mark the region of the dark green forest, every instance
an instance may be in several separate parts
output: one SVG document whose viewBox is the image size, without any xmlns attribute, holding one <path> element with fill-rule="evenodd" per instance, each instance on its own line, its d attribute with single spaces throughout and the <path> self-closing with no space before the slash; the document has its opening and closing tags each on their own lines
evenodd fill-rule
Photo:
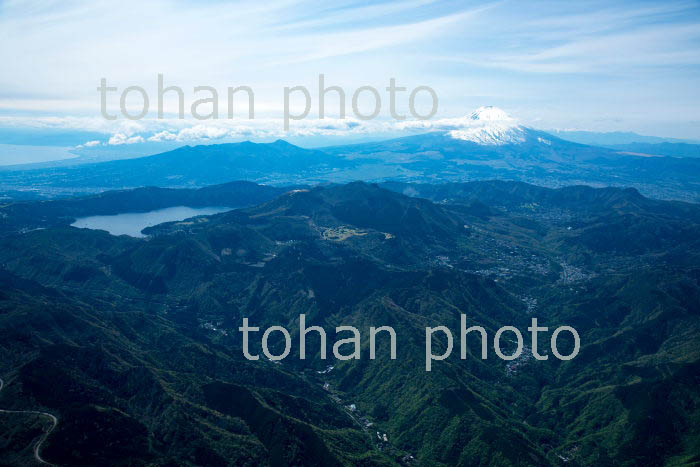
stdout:
<svg viewBox="0 0 700 467">
<path fill-rule="evenodd" d="M 39 449 L 43 460 L 58 465 L 694 465 L 700 459 L 700 207 L 693 204 L 648 199 L 634 189 L 575 187 L 552 189 L 516 182 L 485 181 L 453 184 L 356 183 L 287 189 L 237 182 L 195 190 L 136 189 L 65 200 L 9 203 L 0 208 L 0 374 L 0 409 L 41 411 L 55 415 L 59 421 Z M 550 332 L 559 325 L 573 326 L 581 336 L 581 352 L 572 360 L 535 360 L 529 347 L 513 362 L 498 359 L 489 340 L 489 359 L 481 360 L 481 340 L 469 337 L 467 359 L 460 359 L 458 348 L 428 373 L 424 368 L 424 328 L 445 324 L 457 337 L 462 313 L 492 336 L 501 325 L 517 326 L 526 337 L 532 316 L 551 331 L 540 336 L 540 353 L 547 353 Z M 76 217 L 122 212 L 127 205 L 146 210 L 182 204 L 240 206 L 229 212 L 146 228 L 145 240 L 69 226 Z M 0 465 L 28 465 L 33 461 L 32 446 L 50 421 L 43 415 L 0 413 Z M 320 359 L 318 341 L 309 336 L 307 360 L 298 357 L 298 316 L 328 331 L 330 350 L 337 325 L 355 325 L 363 334 L 360 360 Z M 293 336 L 290 356 L 279 362 L 244 359 L 238 329 L 245 316 L 256 326 L 284 325 Z M 389 360 L 388 340 L 378 339 L 377 359 L 369 360 L 368 328 L 390 324 L 397 331 L 397 360 Z M 558 341 L 562 353 L 572 345 L 564 333 Z M 272 337 L 269 346 L 280 354 L 284 343 Z M 259 353 L 259 337 L 250 342 Z M 444 341 L 432 344 L 438 354 Z"/>
</svg>

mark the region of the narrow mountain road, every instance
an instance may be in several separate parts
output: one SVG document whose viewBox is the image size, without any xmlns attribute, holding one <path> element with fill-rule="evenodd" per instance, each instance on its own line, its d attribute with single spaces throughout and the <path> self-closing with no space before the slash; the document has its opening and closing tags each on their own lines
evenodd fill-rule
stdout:
<svg viewBox="0 0 700 467">
<path fill-rule="evenodd" d="M 46 465 L 55 465 L 48 462 L 41 457 L 40 452 L 41 447 L 51 433 L 56 427 L 58 423 L 58 419 L 53 415 L 45 412 L 37 411 L 17 411 L 0 409 L 0 413 L 15 414 L 24 414 L 39 415 L 47 417 L 51 420 L 52 424 L 42 435 L 38 440 L 33 448 L 34 457 L 38 463 Z M 0 378 L 0 393 L 4 387 L 4 382 L 2 378 Z"/>
</svg>

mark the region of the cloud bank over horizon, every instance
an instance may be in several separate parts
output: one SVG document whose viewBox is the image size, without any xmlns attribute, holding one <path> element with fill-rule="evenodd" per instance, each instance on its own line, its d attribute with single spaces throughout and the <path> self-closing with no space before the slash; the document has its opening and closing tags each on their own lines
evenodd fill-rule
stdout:
<svg viewBox="0 0 700 467">
<path fill-rule="evenodd" d="M 358 138 L 377 136 L 403 136 L 434 131 L 445 131 L 464 140 L 464 135 L 477 135 L 486 130 L 500 131 L 520 127 L 520 121 L 501 109 L 491 106 L 483 106 L 464 116 L 453 118 L 439 118 L 427 120 L 412 119 L 396 120 L 386 119 L 365 121 L 355 118 L 311 118 L 298 121 L 287 131 L 283 130 L 283 120 L 278 118 L 244 119 L 223 119 L 206 122 L 175 118 L 161 119 L 125 120 L 115 125 L 101 118 L 37 118 L 25 117 L 18 125 L 38 131 L 59 130 L 78 132 L 104 133 L 104 138 L 88 140 L 77 145 L 77 149 L 92 148 L 102 146 L 120 146 L 147 143 L 180 143 L 184 144 L 249 140 L 260 141 L 288 138 L 327 138 L 331 142 L 333 137 L 345 138 L 352 137 Z M 10 123 L 17 124 L 17 120 L 0 117 L 0 126 Z"/>
</svg>

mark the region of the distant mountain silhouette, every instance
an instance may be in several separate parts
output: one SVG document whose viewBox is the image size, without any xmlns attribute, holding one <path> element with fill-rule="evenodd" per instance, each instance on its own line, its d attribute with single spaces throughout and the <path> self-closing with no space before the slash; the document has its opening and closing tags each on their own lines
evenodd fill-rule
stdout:
<svg viewBox="0 0 700 467">
<path fill-rule="evenodd" d="M 266 144 L 250 142 L 183 147 L 156 155 L 131 159 L 56 167 L 0 169 L 0 194 L 10 198 L 52 197 L 91 193 L 112 189 L 152 186 L 180 188 L 199 187 L 236 180 L 245 180 L 274 185 L 310 184 L 322 182 L 342 183 L 351 181 L 456 182 L 493 179 L 518 180 L 552 187 L 577 184 L 632 186 L 650 197 L 691 201 L 700 200 L 700 158 L 644 157 L 648 147 L 611 148 L 585 145 L 563 140 L 551 134 L 524 126 L 497 108 L 483 107 L 464 117 L 438 121 L 438 131 L 381 141 L 316 149 L 305 149 L 280 140 Z M 687 155 L 694 150 L 692 145 L 672 145 L 672 149 L 660 151 L 660 155 Z M 661 150 L 669 145 L 658 145 Z"/>
</svg>

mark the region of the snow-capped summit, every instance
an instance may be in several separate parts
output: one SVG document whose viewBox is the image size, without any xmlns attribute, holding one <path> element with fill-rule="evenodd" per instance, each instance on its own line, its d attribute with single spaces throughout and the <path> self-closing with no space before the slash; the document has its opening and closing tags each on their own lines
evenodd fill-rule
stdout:
<svg viewBox="0 0 700 467">
<path fill-rule="evenodd" d="M 513 121 L 515 120 L 506 113 L 506 112 L 499 108 L 491 106 L 482 106 L 475 110 L 469 117 L 471 120 L 484 121 Z"/>
<path fill-rule="evenodd" d="M 473 142 L 484 145 L 495 145 L 516 144 L 525 142 L 526 138 L 526 129 L 518 124 L 516 120 L 508 115 L 506 112 L 499 108 L 491 106 L 482 106 L 470 114 L 468 118 L 463 119 L 464 124 L 459 128 L 449 131 L 449 135 L 453 138 Z"/>
</svg>

